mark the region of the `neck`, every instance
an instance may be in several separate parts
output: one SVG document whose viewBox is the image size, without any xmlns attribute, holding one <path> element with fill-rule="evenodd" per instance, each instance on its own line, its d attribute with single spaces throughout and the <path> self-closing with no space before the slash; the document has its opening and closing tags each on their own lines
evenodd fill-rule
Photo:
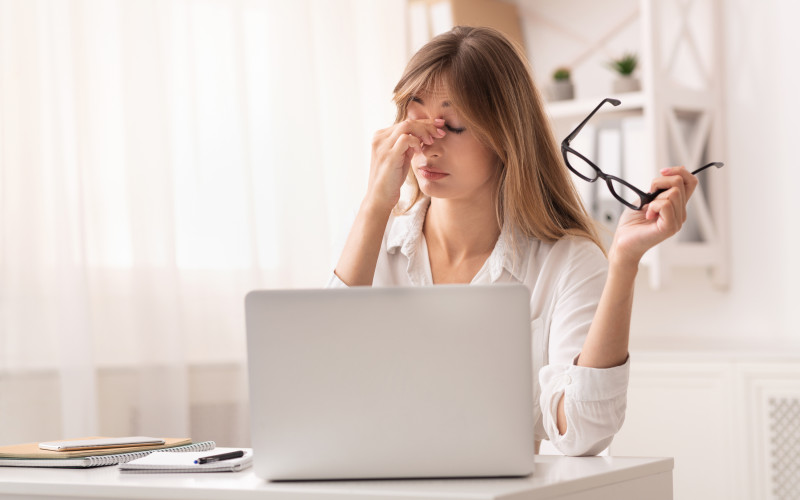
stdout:
<svg viewBox="0 0 800 500">
<path fill-rule="evenodd" d="M 426 215 L 423 232 L 429 247 L 434 246 L 440 250 L 449 262 L 456 262 L 473 257 L 491 253 L 500 234 L 500 229 L 497 219 L 493 196 L 489 195 L 477 198 L 453 200 L 449 199 L 432 198 L 430 206 Z"/>
</svg>

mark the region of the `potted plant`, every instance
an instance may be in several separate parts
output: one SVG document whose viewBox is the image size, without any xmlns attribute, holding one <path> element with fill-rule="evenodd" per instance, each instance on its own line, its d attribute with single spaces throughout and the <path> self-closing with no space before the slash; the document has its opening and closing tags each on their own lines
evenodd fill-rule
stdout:
<svg viewBox="0 0 800 500">
<path fill-rule="evenodd" d="M 632 76 L 638 65 L 638 56 L 634 53 L 625 53 L 622 57 L 612 60 L 608 63 L 608 67 L 617 73 L 617 77 L 613 83 L 613 89 L 614 93 L 636 92 L 642 88 L 639 79 Z"/>
<path fill-rule="evenodd" d="M 574 99 L 574 87 L 572 82 L 570 69 L 565 67 L 558 67 L 553 74 L 553 81 L 551 87 L 551 99 L 554 101 Z"/>
</svg>

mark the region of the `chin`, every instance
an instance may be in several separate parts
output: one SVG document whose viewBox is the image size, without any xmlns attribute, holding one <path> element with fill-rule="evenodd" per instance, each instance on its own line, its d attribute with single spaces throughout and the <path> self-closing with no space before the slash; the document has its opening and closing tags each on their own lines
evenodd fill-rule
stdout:
<svg viewBox="0 0 800 500">
<path fill-rule="evenodd" d="M 448 198 L 452 197 L 452 194 L 448 194 L 451 190 L 447 189 L 440 185 L 424 180 L 417 179 L 417 183 L 422 194 L 428 197 L 435 198 Z"/>
<path fill-rule="evenodd" d="M 421 193 L 430 198 L 445 199 L 453 199 L 460 198 L 450 190 L 434 187 L 427 189 L 420 187 Z"/>
</svg>

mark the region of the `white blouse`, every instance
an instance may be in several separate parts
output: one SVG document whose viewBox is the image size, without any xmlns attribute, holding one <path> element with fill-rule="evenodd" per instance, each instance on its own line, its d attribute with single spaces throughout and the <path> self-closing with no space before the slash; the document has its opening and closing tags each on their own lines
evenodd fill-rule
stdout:
<svg viewBox="0 0 800 500">
<path fill-rule="evenodd" d="M 587 238 L 567 237 L 550 244 L 533 238 L 516 237 L 512 243 L 507 231 L 503 230 L 489 258 L 470 284 L 523 283 L 531 290 L 530 308 L 534 367 L 541 367 L 533 388 L 540 405 L 534 409 L 536 443 L 547 438 L 562 453 L 573 456 L 597 454 L 608 446 L 624 421 L 629 373 L 629 358 L 623 365 L 607 369 L 580 367 L 575 364 L 592 321 L 606 280 L 608 263 L 601 250 Z M 373 286 L 416 286 L 433 285 L 431 269 L 422 227 L 430 200 L 425 197 L 406 214 L 389 218 L 373 282 Z M 564 394 L 567 432 L 560 436 L 556 423 L 557 405 Z M 334 273 L 328 287 L 347 286 Z"/>
</svg>

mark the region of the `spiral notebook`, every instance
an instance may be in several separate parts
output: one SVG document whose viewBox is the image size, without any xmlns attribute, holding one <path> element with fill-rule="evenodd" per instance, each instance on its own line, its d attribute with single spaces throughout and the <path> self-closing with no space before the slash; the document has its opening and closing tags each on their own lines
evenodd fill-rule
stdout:
<svg viewBox="0 0 800 500">
<path fill-rule="evenodd" d="M 121 464 L 144 457 L 156 451 L 168 453 L 177 452 L 202 452 L 215 449 L 215 441 L 206 441 L 179 446 L 111 454 L 102 454 L 99 449 L 96 455 L 87 456 L 58 458 L 58 454 L 63 452 L 48 452 L 55 455 L 46 455 L 46 458 L 25 458 L 21 456 L 10 456 L 6 454 L 0 458 L 0 467 L 6 466 L 17 467 L 44 467 L 67 468 L 86 468 Z"/>
</svg>

